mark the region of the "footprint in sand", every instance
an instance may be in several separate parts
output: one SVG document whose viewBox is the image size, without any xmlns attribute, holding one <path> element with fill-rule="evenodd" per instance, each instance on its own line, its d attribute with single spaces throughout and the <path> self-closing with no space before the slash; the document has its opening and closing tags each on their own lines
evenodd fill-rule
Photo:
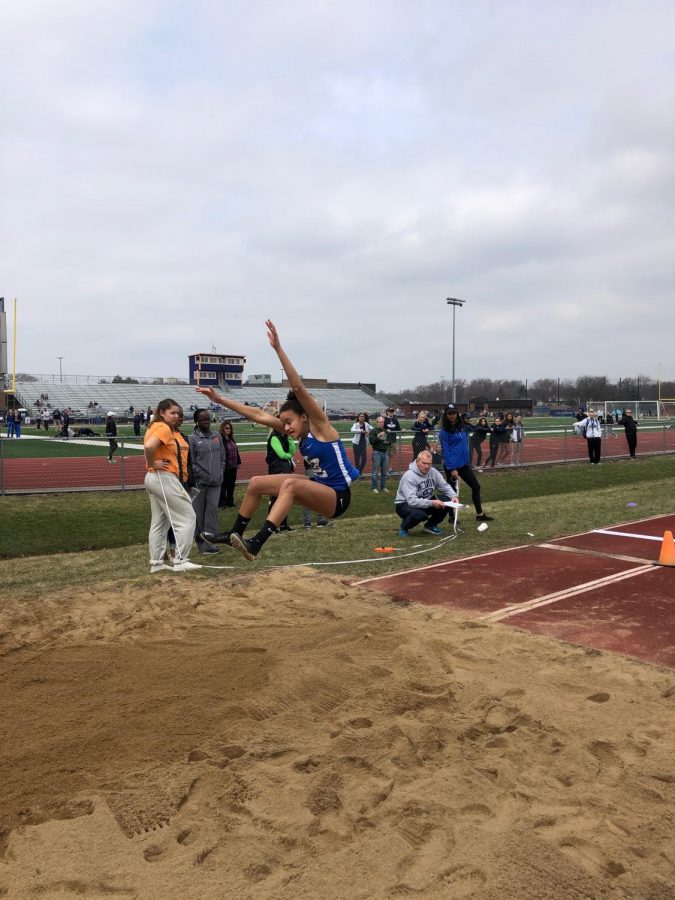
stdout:
<svg viewBox="0 0 675 900">
<path fill-rule="evenodd" d="M 595 741 L 588 745 L 588 749 L 598 762 L 598 770 L 597 777 L 602 783 L 609 784 L 614 784 L 618 782 L 622 775 L 624 770 L 624 766 L 620 756 L 616 753 L 614 748 L 610 743 L 603 741 Z"/>
<path fill-rule="evenodd" d="M 610 694 L 605 692 L 600 692 L 593 694 L 586 697 L 588 701 L 600 704 L 607 702 L 611 699 Z"/>
<path fill-rule="evenodd" d="M 606 856 L 600 849 L 581 839 L 572 837 L 565 840 L 560 846 L 561 852 L 567 856 L 583 869 L 595 876 L 601 876 L 612 880 L 625 873 L 626 869 L 623 864 Z"/>
<path fill-rule="evenodd" d="M 156 845 L 149 845 L 143 852 L 143 856 L 146 862 L 155 862 L 160 860 L 165 854 L 167 850 Z"/>
<path fill-rule="evenodd" d="M 483 870 L 469 865 L 459 865 L 444 870 L 441 874 L 440 879 L 447 896 L 457 900 L 479 896 L 483 893 L 487 880 L 487 875 Z"/>
</svg>

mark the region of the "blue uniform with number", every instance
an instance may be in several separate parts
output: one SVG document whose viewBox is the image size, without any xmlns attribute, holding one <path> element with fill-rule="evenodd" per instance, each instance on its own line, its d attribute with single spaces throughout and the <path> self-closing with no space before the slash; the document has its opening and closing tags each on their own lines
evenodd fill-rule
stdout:
<svg viewBox="0 0 675 900">
<path fill-rule="evenodd" d="M 306 470 L 311 480 L 330 487 L 339 492 L 348 490 L 352 482 L 360 477 L 360 472 L 352 465 L 347 456 L 341 440 L 326 442 L 317 439 L 310 433 L 300 442 L 300 451 L 305 461 Z"/>
</svg>

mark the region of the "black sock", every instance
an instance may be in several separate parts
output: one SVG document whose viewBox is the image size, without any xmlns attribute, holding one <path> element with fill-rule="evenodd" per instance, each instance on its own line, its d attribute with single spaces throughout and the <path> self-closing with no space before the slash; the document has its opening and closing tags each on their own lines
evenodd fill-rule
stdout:
<svg viewBox="0 0 675 900">
<path fill-rule="evenodd" d="M 241 536 L 242 536 L 250 521 L 250 518 L 243 517 L 241 514 L 238 514 L 234 524 L 230 532 L 235 532 Z"/>
<path fill-rule="evenodd" d="M 260 530 L 256 535 L 249 539 L 248 543 L 253 552 L 257 554 L 266 541 L 274 534 L 278 532 L 278 528 L 274 523 L 269 520 L 265 520 Z"/>
</svg>

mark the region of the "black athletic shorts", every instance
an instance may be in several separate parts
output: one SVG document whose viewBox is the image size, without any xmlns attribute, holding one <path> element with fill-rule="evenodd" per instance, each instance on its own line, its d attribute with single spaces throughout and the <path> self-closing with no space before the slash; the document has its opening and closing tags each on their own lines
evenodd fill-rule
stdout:
<svg viewBox="0 0 675 900">
<path fill-rule="evenodd" d="M 342 515 L 349 507 L 351 500 L 351 490 L 348 488 L 341 491 L 335 490 L 336 498 L 336 504 L 335 511 L 331 517 L 335 519 Z"/>
</svg>

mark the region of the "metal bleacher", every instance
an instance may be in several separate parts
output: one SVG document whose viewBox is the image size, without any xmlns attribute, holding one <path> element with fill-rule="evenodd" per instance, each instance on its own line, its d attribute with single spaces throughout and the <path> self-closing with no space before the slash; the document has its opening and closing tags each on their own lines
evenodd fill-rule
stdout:
<svg viewBox="0 0 675 900">
<path fill-rule="evenodd" d="M 160 400 L 170 397 L 186 409 L 207 405 L 204 397 L 195 392 L 194 385 L 162 384 L 74 384 L 37 381 L 22 381 L 17 392 L 18 398 L 30 416 L 34 416 L 40 407 L 36 403 L 42 394 L 48 395 L 48 406 L 52 409 L 70 409 L 76 417 L 88 417 L 105 416 L 108 411 L 113 411 L 120 417 L 125 416 L 132 405 L 137 412 L 150 407 L 154 409 Z M 326 388 L 312 389 L 311 393 L 320 401 L 325 401 L 327 413 L 334 416 L 347 416 L 366 411 L 370 415 L 383 411 L 389 403 L 388 398 L 357 389 Z M 273 400 L 282 401 L 286 399 L 288 387 L 245 386 L 241 388 L 218 387 L 220 392 L 242 403 L 260 407 Z M 217 413 L 224 418 L 233 415 L 221 406 Z M 97 403 L 99 408 L 91 408 L 90 403 Z"/>
</svg>

